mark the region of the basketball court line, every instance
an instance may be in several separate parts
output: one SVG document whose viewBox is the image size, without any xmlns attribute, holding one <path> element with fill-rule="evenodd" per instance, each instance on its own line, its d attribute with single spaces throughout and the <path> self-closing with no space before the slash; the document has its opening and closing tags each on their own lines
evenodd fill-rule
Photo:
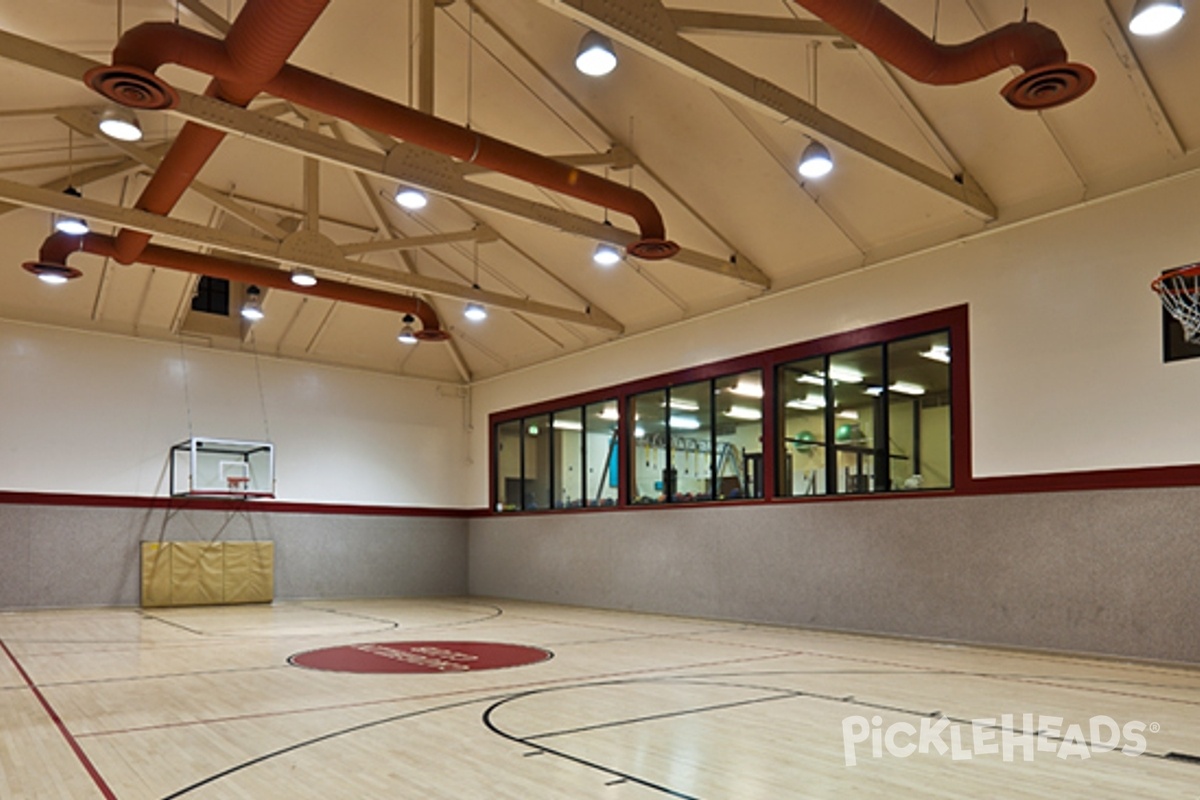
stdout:
<svg viewBox="0 0 1200 800">
<path fill-rule="evenodd" d="M 23 680 L 30 691 L 40 704 L 105 800 L 119 800 L 112 791 L 70 731 L 49 702 L 28 675 L 21 664 L 4 641 L 0 638 L 0 646 Z"/>
</svg>

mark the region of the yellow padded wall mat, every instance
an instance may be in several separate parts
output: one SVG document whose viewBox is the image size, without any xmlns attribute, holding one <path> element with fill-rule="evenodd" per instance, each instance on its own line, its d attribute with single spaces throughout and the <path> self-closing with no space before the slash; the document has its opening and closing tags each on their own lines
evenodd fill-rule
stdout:
<svg viewBox="0 0 1200 800">
<path fill-rule="evenodd" d="M 273 542 L 143 542 L 141 547 L 142 607 L 152 607 L 268 602 L 273 601 Z"/>
<path fill-rule="evenodd" d="M 273 599 L 273 542 L 226 542 L 224 546 L 224 603 L 246 603 L 269 602 Z"/>
</svg>

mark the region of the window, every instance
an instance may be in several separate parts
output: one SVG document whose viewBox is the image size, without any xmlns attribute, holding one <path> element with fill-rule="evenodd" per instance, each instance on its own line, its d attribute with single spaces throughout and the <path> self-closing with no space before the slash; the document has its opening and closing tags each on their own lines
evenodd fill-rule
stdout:
<svg viewBox="0 0 1200 800">
<path fill-rule="evenodd" d="M 825 409 L 828 403 L 825 357 L 819 357 L 780 366 L 776 380 L 779 409 L 779 447 L 777 451 L 777 495 L 783 497 L 797 497 L 827 494 L 827 435 L 825 421 Z"/>
<path fill-rule="evenodd" d="M 591 506 L 614 506 L 618 499 L 620 452 L 618 437 L 619 404 L 615 399 L 586 406 L 584 410 L 585 430 L 586 434 L 584 438 L 586 471 L 586 483 L 585 504 Z"/>
<path fill-rule="evenodd" d="M 713 394 L 717 405 L 715 417 L 715 500 L 729 500 L 763 497 L 763 414 L 762 407 L 764 392 L 761 371 L 757 370 L 716 379 Z"/>
<path fill-rule="evenodd" d="M 652 378 L 566 401 L 493 415 L 493 501 L 496 511 L 540 511 L 622 506 L 670 505 L 948 490 L 970 484 L 967 397 L 967 307 L 963 306 Z"/>
<path fill-rule="evenodd" d="M 554 481 L 554 508 L 575 508 L 583 505 L 584 480 L 584 438 L 583 409 L 578 407 L 552 414 Z"/>
<path fill-rule="evenodd" d="M 630 501 L 637 504 L 666 502 L 672 486 L 669 458 L 669 432 L 667 426 L 667 394 L 664 389 L 634 396 L 630 404 L 630 416 L 634 428 L 632 445 L 629 452 L 630 466 Z"/>
<path fill-rule="evenodd" d="M 230 284 L 227 279 L 213 278 L 206 276 L 201 276 L 197 284 L 191 307 L 194 311 L 224 316 L 229 316 Z"/>
<path fill-rule="evenodd" d="M 951 488 L 950 350 L 949 332 L 943 332 L 889 343 L 887 357 L 889 373 L 888 399 L 890 451 L 890 477 L 892 490 Z"/>
</svg>

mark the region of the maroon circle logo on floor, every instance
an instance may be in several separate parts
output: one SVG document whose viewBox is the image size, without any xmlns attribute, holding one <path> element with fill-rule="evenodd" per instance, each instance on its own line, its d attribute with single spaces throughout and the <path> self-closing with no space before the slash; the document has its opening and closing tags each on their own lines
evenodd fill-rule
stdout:
<svg viewBox="0 0 1200 800">
<path fill-rule="evenodd" d="M 449 641 L 406 641 L 385 643 L 366 643 L 313 650 L 295 654 L 288 659 L 292 665 L 318 670 L 369 674 L 390 673 L 456 673 L 498 669 L 532 664 L 552 658 L 554 653 L 542 648 L 493 642 Z"/>
</svg>

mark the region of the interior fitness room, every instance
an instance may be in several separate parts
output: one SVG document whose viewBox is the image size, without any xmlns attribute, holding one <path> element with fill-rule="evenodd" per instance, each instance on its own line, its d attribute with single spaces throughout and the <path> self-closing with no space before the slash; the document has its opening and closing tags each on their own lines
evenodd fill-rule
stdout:
<svg viewBox="0 0 1200 800">
<path fill-rule="evenodd" d="M 454 797 L 992 797 L 1195 798 L 1200 785 L 1197 440 L 1200 165 L 1200 35 L 1193 0 L 707 0 L 46 0 L 0 5 L 0 651 L 0 795 L 7 798 Z"/>
</svg>

